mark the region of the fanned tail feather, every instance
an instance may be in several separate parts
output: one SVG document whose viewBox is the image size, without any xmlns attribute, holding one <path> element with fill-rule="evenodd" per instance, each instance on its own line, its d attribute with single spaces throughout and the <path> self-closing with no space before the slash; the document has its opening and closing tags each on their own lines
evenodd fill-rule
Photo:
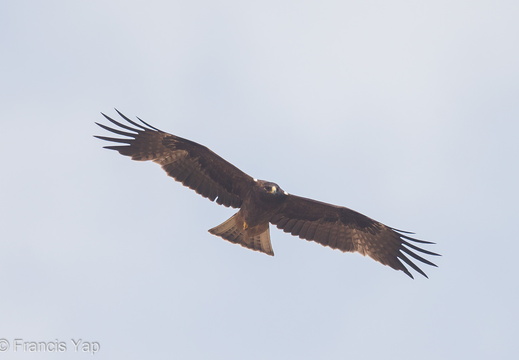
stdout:
<svg viewBox="0 0 519 360">
<path fill-rule="evenodd" d="M 221 224 L 209 230 L 211 234 L 218 236 L 228 241 L 256 251 L 260 251 L 269 255 L 274 255 L 274 253 L 271 245 L 269 227 L 268 223 L 256 227 L 251 229 L 247 229 L 244 224 L 239 212 Z"/>
</svg>

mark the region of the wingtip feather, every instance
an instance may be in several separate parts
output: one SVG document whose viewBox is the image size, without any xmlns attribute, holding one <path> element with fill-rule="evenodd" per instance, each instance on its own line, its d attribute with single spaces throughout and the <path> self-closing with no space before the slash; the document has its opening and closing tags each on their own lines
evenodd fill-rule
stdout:
<svg viewBox="0 0 519 360">
<path fill-rule="evenodd" d="M 149 124 L 140 118 L 138 116 L 137 119 L 150 128 L 157 131 L 162 132 L 163 132 L 163 131 Z"/>
<path fill-rule="evenodd" d="M 423 270 L 422 270 L 408 258 L 403 254 L 401 252 L 398 257 L 402 260 L 413 269 L 420 274 L 425 277 L 428 278 L 428 277 Z M 402 264 L 403 268 L 404 267 L 406 266 Z M 408 271 L 407 268 L 406 270 Z"/>
</svg>

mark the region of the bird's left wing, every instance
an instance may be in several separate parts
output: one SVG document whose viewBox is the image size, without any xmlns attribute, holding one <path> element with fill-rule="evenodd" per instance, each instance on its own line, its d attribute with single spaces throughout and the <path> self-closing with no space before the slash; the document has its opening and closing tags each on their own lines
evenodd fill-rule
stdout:
<svg viewBox="0 0 519 360">
<path fill-rule="evenodd" d="M 206 147 L 194 142 L 162 131 L 140 120 L 142 124 L 132 121 L 117 110 L 118 114 L 130 125 L 121 123 L 103 114 L 104 118 L 120 128 L 116 129 L 99 123 L 96 124 L 104 129 L 127 138 L 116 138 L 101 136 L 95 137 L 104 140 L 126 145 L 105 146 L 105 148 L 118 151 L 122 155 L 129 156 L 134 160 L 143 161 L 150 160 L 161 165 L 167 174 L 204 197 L 223 205 L 237 208 L 241 206 L 243 197 L 250 185 L 254 183 L 254 179 Z"/>
<path fill-rule="evenodd" d="M 423 276 L 428 277 L 421 269 L 406 256 L 406 254 L 419 261 L 429 265 L 437 266 L 431 262 L 418 255 L 415 251 L 430 255 L 439 255 L 420 248 L 412 243 L 432 244 L 432 243 L 412 238 L 402 231 L 394 229 L 348 208 L 333 205 L 298 196 L 289 195 L 279 210 L 269 221 L 286 232 L 304 239 L 314 241 L 322 245 L 346 252 L 357 252 L 366 255 L 383 264 L 402 271 L 412 278 L 413 276 L 403 263 L 405 263 Z"/>
</svg>

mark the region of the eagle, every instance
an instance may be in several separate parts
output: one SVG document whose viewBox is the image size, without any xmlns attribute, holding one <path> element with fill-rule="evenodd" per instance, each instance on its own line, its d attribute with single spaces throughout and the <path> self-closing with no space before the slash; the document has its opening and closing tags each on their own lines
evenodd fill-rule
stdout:
<svg viewBox="0 0 519 360">
<path fill-rule="evenodd" d="M 290 194 L 274 182 L 259 180 L 248 175 L 206 147 L 193 141 L 170 134 L 150 125 L 137 117 L 140 123 L 133 121 L 115 109 L 119 115 L 126 123 L 119 122 L 101 112 L 105 119 L 118 128 L 114 128 L 95 122 L 102 128 L 123 137 L 94 136 L 99 139 L 123 145 L 110 145 L 103 148 L 117 151 L 121 154 L 137 161 L 152 161 L 160 165 L 169 176 L 206 198 L 226 207 L 239 208 L 238 212 L 221 224 L 209 230 L 210 233 L 231 242 L 252 250 L 274 256 L 270 237 L 269 224 L 273 225 L 287 233 L 344 252 L 358 252 L 394 269 L 402 271 L 410 277 L 414 278 L 406 265 L 427 278 L 427 276 L 410 258 L 431 266 L 438 266 L 418 254 L 438 256 L 439 254 L 421 248 L 416 244 L 435 244 L 429 241 L 419 240 L 410 236 L 411 232 L 395 229 L 346 207 L 338 206 Z"/>
</svg>

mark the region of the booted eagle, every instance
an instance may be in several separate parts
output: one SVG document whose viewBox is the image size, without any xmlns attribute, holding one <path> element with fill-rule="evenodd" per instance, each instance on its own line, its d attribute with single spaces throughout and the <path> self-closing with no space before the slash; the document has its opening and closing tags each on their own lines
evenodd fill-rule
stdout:
<svg viewBox="0 0 519 360">
<path fill-rule="evenodd" d="M 129 125 L 121 123 L 104 114 L 105 118 L 120 129 L 113 128 L 97 123 L 101 128 L 127 138 L 116 138 L 101 136 L 95 137 L 104 140 L 126 145 L 104 146 L 137 161 L 152 161 L 159 164 L 167 174 L 204 197 L 224 206 L 240 209 L 236 214 L 221 224 L 209 230 L 210 233 L 247 248 L 274 256 L 270 238 L 269 223 L 290 234 L 345 252 L 358 252 L 394 269 L 402 271 L 413 279 L 406 265 L 422 275 L 428 277 L 408 256 L 428 265 L 437 266 L 417 253 L 439 255 L 419 247 L 415 243 L 434 244 L 405 235 L 410 233 L 392 228 L 348 208 L 329 204 L 310 199 L 289 194 L 274 183 L 253 178 L 222 158 L 206 147 L 192 141 L 161 131 L 138 118 L 142 124 L 132 121 L 117 110 L 116 111 Z"/>
</svg>

